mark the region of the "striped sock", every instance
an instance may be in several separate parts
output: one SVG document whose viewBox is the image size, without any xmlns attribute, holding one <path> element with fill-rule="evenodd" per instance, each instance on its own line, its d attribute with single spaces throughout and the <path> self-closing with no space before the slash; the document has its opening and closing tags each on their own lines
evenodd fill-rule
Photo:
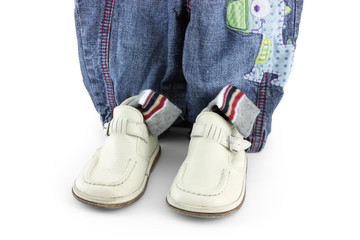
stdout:
<svg viewBox="0 0 360 240">
<path fill-rule="evenodd" d="M 151 90 L 152 89 L 148 89 L 141 92 L 133 101 L 129 103 L 129 105 L 140 109 L 144 117 L 144 119 L 152 135 L 158 136 L 172 125 L 173 122 L 178 118 L 182 111 L 172 103 L 164 96 Z"/>
<path fill-rule="evenodd" d="M 207 107 L 208 111 L 211 111 L 217 108 L 232 122 L 241 134 L 245 137 L 249 136 L 256 118 L 260 111 L 255 104 L 253 104 L 249 98 L 241 91 L 237 88 L 231 84 L 223 88 L 214 100 L 213 99 Z"/>
</svg>

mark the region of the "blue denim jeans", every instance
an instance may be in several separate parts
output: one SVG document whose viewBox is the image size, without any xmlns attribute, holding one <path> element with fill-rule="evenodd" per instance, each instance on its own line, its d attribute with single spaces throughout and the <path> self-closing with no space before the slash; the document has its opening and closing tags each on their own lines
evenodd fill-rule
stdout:
<svg viewBox="0 0 360 240">
<path fill-rule="evenodd" d="M 145 0 L 141 1 L 127 0 L 75 0 L 75 15 L 80 63 L 84 82 L 96 109 L 99 113 L 103 123 L 111 121 L 113 109 L 125 99 L 147 89 L 151 89 L 165 96 L 183 111 L 183 119 L 191 125 L 196 117 L 217 95 L 224 86 L 232 84 L 241 90 L 260 110 L 248 140 L 253 143 L 248 152 L 258 152 L 263 148 L 271 128 L 271 120 L 273 112 L 283 95 L 283 89 L 290 73 L 298 32 L 303 0 Z M 182 118 L 178 118 L 174 125 L 181 124 Z"/>
</svg>

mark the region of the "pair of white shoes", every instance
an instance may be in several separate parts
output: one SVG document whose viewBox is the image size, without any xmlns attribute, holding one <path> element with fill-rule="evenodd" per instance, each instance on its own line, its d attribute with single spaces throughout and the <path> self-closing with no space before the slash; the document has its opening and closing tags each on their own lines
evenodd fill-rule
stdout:
<svg viewBox="0 0 360 240">
<path fill-rule="evenodd" d="M 241 135 L 231 122 L 214 112 L 204 109 L 198 116 L 191 132 L 191 139 L 187 156 L 179 170 L 166 199 L 169 206 L 180 213 L 196 217 L 210 218 L 229 215 L 240 208 L 244 199 L 246 178 L 247 162 L 245 151 L 250 145 Z M 150 173 L 160 156 L 161 150 L 157 138 L 151 135 L 141 112 L 135 108 L 127 105 L 132 99 L 127 99 L 119 106 L 114 109 L 113 119 L 106 127 L 108 136 L 102 148 L 97 151 L 76 180 L 73 187 L 73 194 L 79 200 L 88 204 L 106 208 L 119 208 L 130 204 L 140 198 L 145 191 Z"/>
</svg>

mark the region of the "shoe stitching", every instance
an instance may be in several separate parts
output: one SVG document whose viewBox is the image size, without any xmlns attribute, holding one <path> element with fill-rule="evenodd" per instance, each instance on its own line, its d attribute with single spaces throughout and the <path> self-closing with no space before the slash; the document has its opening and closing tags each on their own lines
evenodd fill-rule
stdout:
<svg viewBox="0 0 360 240">
<path fill-rule="evenodd" d="M 181 181 L 183 182 L 184 175 L 187 168 L 187 163 L 185 163 L 183 169 L 182 173 L 181 174 Z"/>
<path fill-rule="evenodd" d="M 83 180 L 88 184 L 98 186 L 107 186 L 114 187 L 119 186 L 125 183 L 132 174 L 137 164 L 137 161 L 135 161 L 134 165 L 131 170 L 127 177 L 125 179 L 118 183 L 114 184 L 106 184 L 94 183 L 90 182 L 85 179 Z M 128 167 L 129 163 L 130 165 L 131 160 L 132 159 L 129 159 L 127 167 Z"/>
<path fill-rule="evenodd" d="M 224 186 L 220 192 L 213 194 L 205 194 L 192 191 L 186 189 L 181 187 L 178 183 L 176 183 L 176 187 L 180 190 L 184 192 L 199 196 L 211 197 L 215 197 L 221 195 L 225 190 L 229 182 L 229 180 L 231 172 L 229 170 L 225 185 Z M 222 179 L 224 174 L 225 170 L 223 170 L 222 175 L 220 179 Z M 221 180 L 218 185 L 218 188 L 221 184 Z M 182 177 L 183 177 L 185 170 L 185 168 L 182 175 Z"/>
</svg>

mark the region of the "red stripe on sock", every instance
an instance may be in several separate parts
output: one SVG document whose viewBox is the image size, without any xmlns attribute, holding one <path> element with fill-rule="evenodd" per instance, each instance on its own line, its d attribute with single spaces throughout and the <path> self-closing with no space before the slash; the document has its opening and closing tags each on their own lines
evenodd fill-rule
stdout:
<svg viewBox="0 0 360 240">
<path fill-rule="evenodd" d="M 232 84 L 228 86 L 224 94 L 223 99 L 223 103 L 221 107 L 220 108 L 221 111 L 224 107 L 225 105 L 225 102 L 226 96 L 229 90 L 233 85 Z"/>
<path fill-rule="evenodd" d="M 154 93 L 155 92 L 151 90 L 151 93 L 150 93 L 142 107 L 145 108 L 149 100 Z"/>
<path fill-rule="evenodd" d="M 235 113 L 235 109 L 237 104 L 239 100 L 243 95 L 243 92 L 240 91 L 235 98 L 233 103 L 231 107 L 232 107 L 230 116 L 228 117 L 230 121 L 232 121 L 234 117 Z"/>
<path fill-rule="evenodd" d="M 145 116 L 144 117 L 145 120 L 149 119 L 153 114 L 163 107 L 166 100 L 166 97 L 162 96 L 162 97 L 159 104 L 148 114 Z"/>
</svg>

